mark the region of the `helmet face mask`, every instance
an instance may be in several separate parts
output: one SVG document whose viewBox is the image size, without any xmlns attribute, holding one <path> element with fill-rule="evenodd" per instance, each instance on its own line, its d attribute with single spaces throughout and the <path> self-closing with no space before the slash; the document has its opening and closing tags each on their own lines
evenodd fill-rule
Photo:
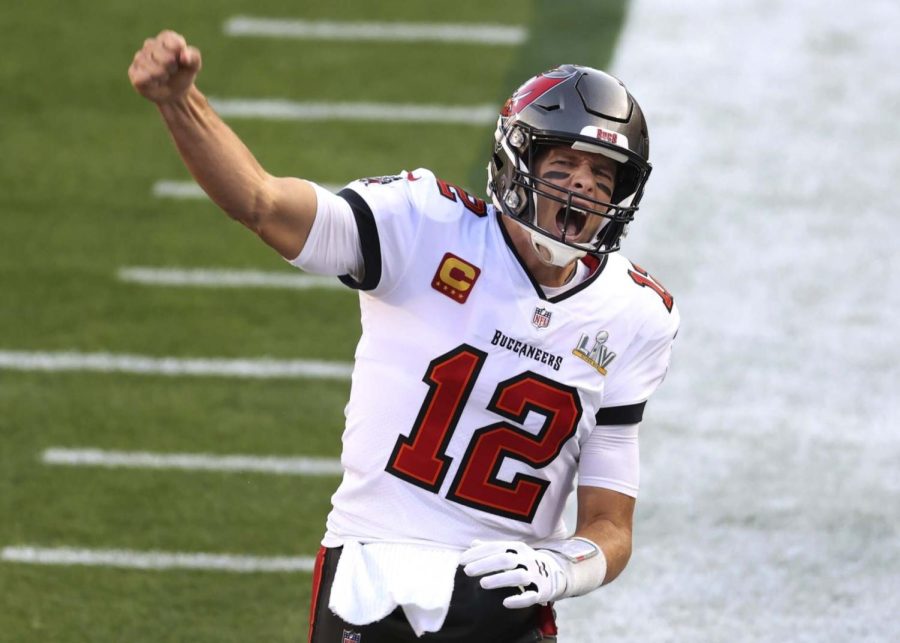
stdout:
<svg viewBox="0 0 900 643">
<path fill-rule="evenodd" d="M 488 167 L 488 193 L 496 207 L 529 230 L 535 250 L 545 263 L 563 266 L 586 254 L 600 255 L 618 250 L 628 224 L 633 219 L 650 171 L 646 125 L 640 108 L 621 83 L 612 76 L 591 68 L 566 65 L 532 78 L 509 99 L 501 112 L 495 132 L 494 152 Z M 612 196 L 606 201 L 565 188 L 537 175 L 537 167 L 542 154 L 556 147 L 601 155 L 614 161 L 616 168 Z M 570 217 L 599 217 L 603 220 L 590 240 L 575 241 L 567 232 Z M 548 229 L 538 224 L 539 199 L 559 204 L 556 229 Z"/>
</svg>

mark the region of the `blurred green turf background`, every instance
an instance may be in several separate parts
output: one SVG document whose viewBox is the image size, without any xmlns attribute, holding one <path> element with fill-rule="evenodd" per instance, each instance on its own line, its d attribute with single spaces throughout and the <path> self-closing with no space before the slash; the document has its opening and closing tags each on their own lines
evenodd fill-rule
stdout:
<svg viewBox="0 0 900 643">
<path fill-rule="evenodd" d="M 152 105 L 138 97 L 127 82 L 126 69 L 143 40 L 170 26 L 203 51 L 204 65 L 198 84 L 207 94 L 222 97 L 498 105 L 527 77 L 562 62 L 577 62 L 603 67 L 610 57 L 627 3 L 610 0 L 427 3 L 346 1 L 322 3 L 168 0 L 148 4 L 77 0 L 65 3 L 4 3 L 0 9 L 0 88 L 0 350 L 105 352 L 187 357 L 309 358 L 351 360 L 359 331 L 356 297 L 342 291 L 218 290 L 140 286 L 117 281 L 117 269 L 128 266 L 249 268 L 290 273 L 288 265 L 206 201 L 160 200 L 150 193 L 155 181 L 189 179 Z M 270 455 L 338 456 L 347 382 L 42 373 L 0 370 L 0 546 L 33 545 L 272 555 L 314 555 L 338 479 L 256 475 L 52 467 L 41 464 L 40 453 L 48 447 Z M 38 567 L 0 561 L 0 641 L 296 641 L 305 639 L 309 575 L 131 571 L 81 567 Z M 333 183 L 423 166 L 481 195 L 492 127 L 355 123 L 296 123 L 241 120 L 231 124 L 270 172 Z M 425 44 L 323 42 L 226 37 L 222 25 L 234 15 L 314 19 L 514 24 L 529 29 L 529 42 L 519 47 Z"/>
</svg>

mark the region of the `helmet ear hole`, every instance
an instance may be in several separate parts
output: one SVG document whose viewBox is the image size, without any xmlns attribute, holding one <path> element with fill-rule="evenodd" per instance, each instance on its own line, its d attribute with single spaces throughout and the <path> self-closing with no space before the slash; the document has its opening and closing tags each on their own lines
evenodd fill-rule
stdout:
<svg viewBox="0 0 900 643">
<path fill-rule="evenodd" d="M 503 156 L 495 152 L 492 157 L 494 169 L 498 172 L 502 172 L 505 165 L 505 160 Z"/>
<path fill-rule="evenodd" d="M 621 203 L 624 199 L 632 194 L 636 191 L 639 178 L 639 171 L 635 168 L 627 164 L 619 164 L 615 184 L 611 200 L 615 204 Z"/>
<path fill-rule="evenodd" d="M 527 141 L 527 137 L 521 128 L 513 127 L 508 138 L 510 145 L 521 152 L 524 148 Z"/>
</svg>

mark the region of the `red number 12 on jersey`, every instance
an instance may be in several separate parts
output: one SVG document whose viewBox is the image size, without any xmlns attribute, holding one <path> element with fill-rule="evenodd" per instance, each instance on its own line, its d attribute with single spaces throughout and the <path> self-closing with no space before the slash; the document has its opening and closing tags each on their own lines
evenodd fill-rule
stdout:
<svg viewBox="0 0 900 643">
<path fill-rule="evenodd" d="M 510 483 L 496 477 L 504 460 L 509 457 L 537 468 L 548 466 L 559 454 L 563 445 L 575 432 L 583 411 L 576 390 L 531 372 L 527 372 L 498 384 L 488 407 L 490 411 L 519 424 L 523 423 L 530 411 L 546 417 L 538 433 L 534 434 L 506 421 L 500 421 L 475 431 L 447 494 L 448 499 L 483 511 L 530 523 L 550 482 L 533 476 L 517 473 Z M 386 467 L 389 473 L 434 493 L 438 493 L 452 461 L 445 452 L 488 354 L 464 344 L 432 361 L 423 379 L 429 389 L 409 436 L 400 436 Z"/>
</svg>

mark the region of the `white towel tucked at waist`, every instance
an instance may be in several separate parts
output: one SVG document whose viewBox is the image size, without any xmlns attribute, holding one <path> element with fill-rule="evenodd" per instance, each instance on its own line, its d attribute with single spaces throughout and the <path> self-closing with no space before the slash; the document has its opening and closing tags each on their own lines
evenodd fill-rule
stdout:
<svg viewBox="0 0 900 643">
<path fill-rule="evenodd" d="M 400 605 L 417 636 L 437 631 L 442 627 L 448 611 L 460 554 L 457 550 L 402 543 L 363 543 L 348 541 L 343 543 L 343 550 L 337 566 L 328 607 L 347 623 L 362 625 L 381 620 Z"/>
</svg>

